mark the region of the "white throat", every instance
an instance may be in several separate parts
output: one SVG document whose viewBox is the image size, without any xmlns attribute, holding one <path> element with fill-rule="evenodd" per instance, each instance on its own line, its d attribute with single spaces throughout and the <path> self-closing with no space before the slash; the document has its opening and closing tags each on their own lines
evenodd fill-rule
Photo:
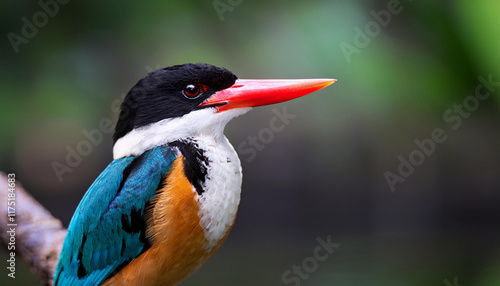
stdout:
<svg viewBox="0 0 500 286">
<path fill-rule="evenodd" d="M 248 112 L 251 108 L 241 108 L 229 110 L 217 113 L 215 108 L 206 108 L 188 113 L 181 117 L 169 118 L 138 128 L 134 129 L 116 141 L 113 148 L 113 157 L 116 159 L 128 156 L 137 156 L 150 149 L 157 146 L 162 146 L 174 141 L 192 137 L 211 137 L 222 139 L 225 125 L 233 118 Z"/>
<path fill-rule="evenodd" d="M 203 152 L 209 161 L 209 165 L 202 195 L 198 196 L 200 223 L 208 243 L 205 247 L 208 251 L 215 247 L 225 235 L 232 225 L 236 216 L 237 211 L 240 200 L 242 177 L 242 171 L 239 159 L 235 150 L 224 135 L 220 140 L 213 140 L 215 137 L 203 137 L 193 138 L 197 145 Z"/>
</svg>

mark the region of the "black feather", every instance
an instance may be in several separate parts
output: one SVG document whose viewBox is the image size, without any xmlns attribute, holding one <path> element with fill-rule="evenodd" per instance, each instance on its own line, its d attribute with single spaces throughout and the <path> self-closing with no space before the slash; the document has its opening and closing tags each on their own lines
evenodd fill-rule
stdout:
<svg viewBox="0 0 500 286">
<path fill-rule="evenodd" d="M 209 159 L 205 155 L 204 153 L 193 140 L 188 139 L 186 140 L 179 140 L 171 143 L 168 145 L 177 147 L 181 152 L 184 158 L 184 171 L 187 178 L 197 191 L 198 195 L 202 195 L 204 191 L 204 184 L 206 180 L 207 176 L 207 169 L 210 163 Z"/>
<path fill-rule="evenodd" d="M 113 137 L 114 142 L 135 128 L 141 127 L 168 118 L 179 117 L 196 109 L 199 105 L 216 92 L 227 88 L 233 85 L 237 78 L 233 73 L 226 69 L 203 63 L 191 64 L 178 65 L 160 69 L 150 73 L 136 84 L 127 94 L 122 104 L 120 113 Z M 206 92 L 195 98 L 188 98 L 182 94 L 184 89 L 188 84 L 202 84 L 208 87 Z"/>
</svg>

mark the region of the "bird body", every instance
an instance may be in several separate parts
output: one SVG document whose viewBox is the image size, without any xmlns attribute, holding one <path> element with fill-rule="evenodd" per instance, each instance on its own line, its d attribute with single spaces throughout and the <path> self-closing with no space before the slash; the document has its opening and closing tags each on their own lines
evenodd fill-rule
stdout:
<svg viewBox="0 0 500 286">
<path fill-rule="evenodd" d="M 193 191 L 193 186 L 186 177 L 184 171 L 188 162 L 180 151 L 178 157 L 174 161 L 163 186 L 157 191 L 157 195 L 152 202 L 155 206 L 149 215 L 146 225 L 151 225 L 151 229 L 145 232 L 153 235 L 151 248 L 133 261 L 103 285 L 112 285 L 116 283 L 120 285 L 174 285 L 182 278 L 188 275 L 202 265 L 220 246 L 227 236 L 235 218 L 240 195 L 241 183 L 241 171 L 238 159 L 233 149 L 231 153 L 221 152 L 214 147 L 219 145 L 198 143 L 198 147 L 193 148 L 200 148 L 210 164 L 207 173 L 208 180 L 206 189 L 203 193 L 204 199 L 200 201 L 197 192 Z M 190 150 L 187 144 L 179 150 Z"/>
<path fill-rule="evenodd" d="M 240 199 L 242 176 L 240 162 L 236 152 L 223 133 L 225 125 L 233 118 L 247 112 L 251 106 L 268 104 L 269 99 L 253 86 L 254 82 L 239 80 L 228 70 L 205 64 L 187 64 L 159 70 L 150 74 L 136 84 L 127 95 L 122 106 L 114 137 L 113 160 L 90 187 L 80 203 L 69 225 L 68 232 L 54 277 L 54 285 L 176 285 L 206 262 L 224 242 L 234 222 Z M 316 82 L 294 83 L 292 90 L 287 90 L 292 84 L 288 82 L 281 88 L 292 98 L 311 92 L 332 83 L 332 80 L 316 80 Z M 261 81 L 267 93 L 278 84 L 266 86 L 269 82 Z M 241 96 L 241 92 L 248 94 L 254 91 L 253 100 Z"/>
</svg>

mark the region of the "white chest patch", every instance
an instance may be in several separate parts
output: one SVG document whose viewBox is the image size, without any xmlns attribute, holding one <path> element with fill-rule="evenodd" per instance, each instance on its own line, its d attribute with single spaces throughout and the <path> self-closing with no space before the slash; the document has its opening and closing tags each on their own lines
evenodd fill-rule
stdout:
<svg viewBox="0 0 500 286">
<path fill-rule="evenodd" d="M 199 196 L 200 218 L 200 224 L 208 241 L 207 250 L 212 249 L 225 235 L 231 226 L 235 218 L 240 199 L 242 176 L 240 161 L 235 150 L 223 134 L 224 126 L 233 118 L 248 112 L 251 108 L 237 108 L 218 113 L 216 108 L 207 108 L 193 111 L 181 117 L 173 118 L 168 118 L 152 124 L 134 129 L 116 141 L 113 151 L 115 160 L 129 155 L 137 156 L 156 146 L 167 145 L 172 142 L 188 139 L 193 140 L 203 152 L 204 156 L 209 160 L 205 181 L 203 185 L 204 192 Z"/>
<path fill-rule="evenodd" d="M 202 149 L 209 162 L 209 166 L 204 186 L 204 191 L 199 198 L 200 215 L 200 224 L 204 231 L 205 236 L 208 242 L 207 250 L 212 249 L 224 237 L 234 221 L 240 200 L 242 177 L 241 165 L 237 154 L 232 146 L 225 137 L 220 138 L 217 143 L 214 138 L 206 137 L 199 137 L 194 139 L 200 149 Z"/>
</svg>

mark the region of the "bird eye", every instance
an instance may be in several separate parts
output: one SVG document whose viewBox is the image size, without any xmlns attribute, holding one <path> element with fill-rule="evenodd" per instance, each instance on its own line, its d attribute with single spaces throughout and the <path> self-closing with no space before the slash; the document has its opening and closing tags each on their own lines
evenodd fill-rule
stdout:
<svg viewBox="0 0 500 286">
<path fill-rule="evenodd" d="M 198 96 L 202 93 L 206 91 L 207 87 L 203 85 L 199 84 L 189 84 L 184 88 L 183 93 L 186 97 L 191 98 L 195 98 Z"/>
</svg>

